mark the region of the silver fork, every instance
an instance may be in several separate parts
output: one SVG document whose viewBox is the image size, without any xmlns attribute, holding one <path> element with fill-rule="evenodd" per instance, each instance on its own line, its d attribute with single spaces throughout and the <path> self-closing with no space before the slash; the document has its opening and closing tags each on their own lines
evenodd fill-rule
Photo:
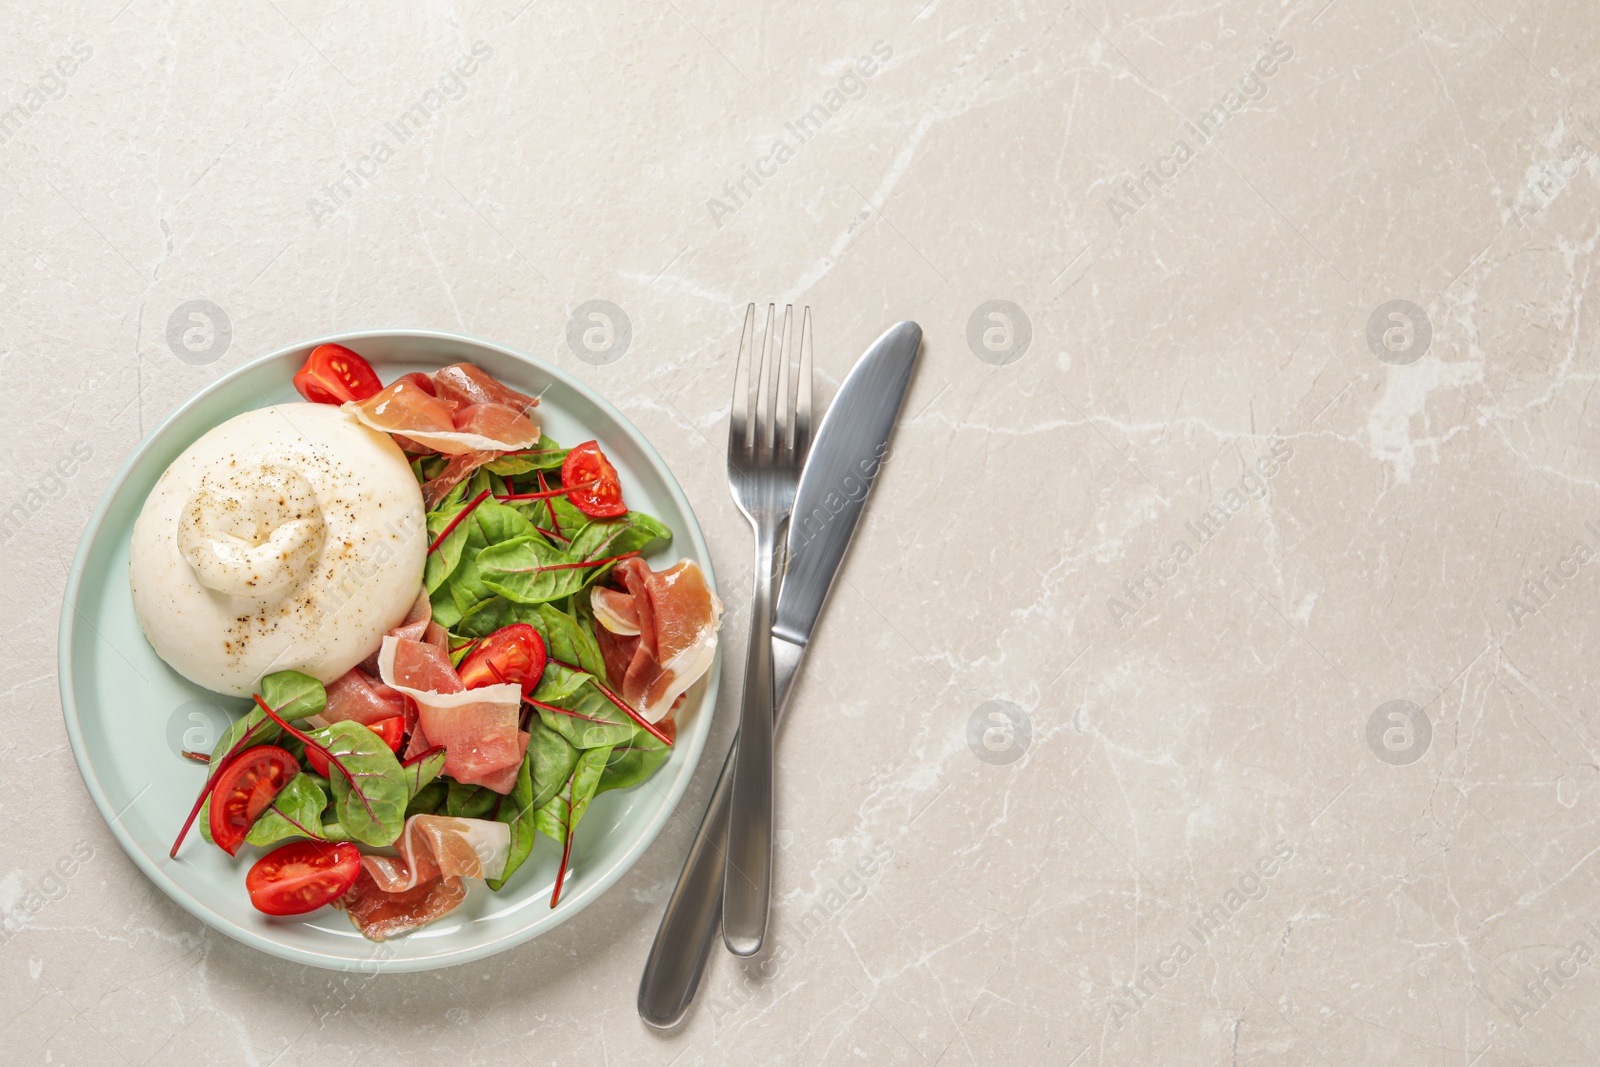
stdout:
<svg viewBox="0 0 1600 1067">
<path fill-rule="evenodd" d="M 781 334 L 774 336 L 775 306 L 769 304 L 755 393 L 751 392 L 750 363 L 755 340 L 755 305 L 748 305 L 741 337 L 731 409 L 728 466 L 731 494 L 754 528 L 756 552 L 749 641 L 727 835 L 727 872 L 723 887 L 723 936 L 728 949 L 738 956 L 753 956 L 762 946 L 767 924 L 772 876 L 774 683 L 771 642 L 774 581 L 780 566 L 778 537 L 791 512 L 799 476 L 811 443 L 811 324 L 809 308 L 803 310 L 798 360 L 792 342 L 792 305 L 785 307 Z"/>
</svg>

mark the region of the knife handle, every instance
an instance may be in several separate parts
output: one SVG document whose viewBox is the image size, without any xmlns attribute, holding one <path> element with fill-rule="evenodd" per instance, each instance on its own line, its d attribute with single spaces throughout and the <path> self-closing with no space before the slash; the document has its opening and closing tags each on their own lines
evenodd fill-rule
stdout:
<svg viewBox="0 0 1600 1067">
<path fill-rule="evenodd" d="M 640 1017 L 653 1028 L 668 1029 L 679 1023 L 692 1003 L 706 964 L 722 910 L 723 853 L 732 780 L 731 771 L 738 751 L 737 734 L 715 785 L 707 809 L 666 908 L 641 979 L 637 1004 Z"/>
<path fill-rule="evenodd" d="M 732 770 L 738 746 L 737 731 L 674 890 L 665 910 L 641 978 L 637 1004 L 640 1017 L 652 1027 L 665 1030 L 676 1026 L 687 1012 L 698 989 L 721 916 L 722 882 L 725 868 L 723 848 L 731 790 Z M 775 638 L 772 643 L 776 694 L 775 723 L 781 722 L 805 647 Z"/>
</svg>

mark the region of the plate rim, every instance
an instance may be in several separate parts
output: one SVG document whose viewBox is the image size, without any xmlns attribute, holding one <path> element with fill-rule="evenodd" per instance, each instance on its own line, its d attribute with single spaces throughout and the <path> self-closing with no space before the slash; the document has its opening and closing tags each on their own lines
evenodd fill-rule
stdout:
<svg viewBox="0 0 1600 1067">
<path fill-rule="evenodd" d="M 562 906 L 498 937 L 470 947 L 443 950 L 414 957 L 370 957 L 349 959 L 289 945 L 237 924 L 209 907 L 146 855 L 123 826 L 89 758 L 79 715 L 70 655 L 82 612 L 78 605 L 90 551 L 99 539 L 108 511 L 132 471 L 167 428 L 203 398 L 224 389 L 257 366 L 324 343 L 354 344 L 363 340 L 405 338 L 479 345 L 502 353 L 550 376 L 600 408 L 630 434 L 661 475 L 668 494 L 688 519 L 688 530 L 672 532 L 687 538 L 714 594 L 717 588 L 711 554 L 697 515 L 671 468 L 646 435 L 604 395 L 565 370 L 522 349 L 472 334 L 424 328 L 365 328 L 335 332 L 285 344 L 249 360 L 187 396 L 136 444 L 112 477 L 85 524 L 63 593 L 58 635 L 57 666 L 63 717 L 77 768 L 95 807 L 126 855 L 159 890 L 205 924 L 239 942 L 280 959 L 330 970 L 397 973 L 426 971 L 485 959 L 561 926 L 614 886 L 653 844 L 691 782 L 710 733 L 710 718 L 716 707 L 723 650 L 719 645 L 701 698 L 703 727 L 691 732 L 683 753 L 684 765 L 666 789 L 661 802 L 633 845 Z"/>
</svg>

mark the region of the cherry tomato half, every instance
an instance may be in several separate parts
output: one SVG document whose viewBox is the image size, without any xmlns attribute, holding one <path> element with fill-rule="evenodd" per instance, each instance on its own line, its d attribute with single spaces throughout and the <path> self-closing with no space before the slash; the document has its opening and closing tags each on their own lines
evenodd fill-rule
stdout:
<svg viewBox="0 0 1600 1067">
<path fill-rule="evenodd" d="M 382 383 L 370 365 L 358 354 L 344 346 L 329 343 L 317 346 L 310 354 L 304 366 L 293 377 L 294 388 L 307 400 L 314 403 L 339 404 L 367 399 L 381 391 Z"/>
<path fill-rule="evenodd" d="M 402 716 L 392 716 L 366 725 L 368 729 L 378 735 L 393 752 L 397 752 L 404 737 L 405 721 Z M 309 744 L 306 748 L 306 759 L 313 771 L 323 777 L 329 777 L 330 765 L 326 756 Z"/>
<path fill-rule="evenodd" d="M 292 754 L 278 746 L 264 745 L 247 749 L 234 758 L 223 770 L 213 787 L 209 815 L 209 826 L 214 842 L 230 855 L 235 855 L 254 821 L 299 771 L 299 765 Z"/>
<path fill-rule="evenodd" d="M 272 915 L 295 915 L 313 911 L 335 900 L 349 890 L 361 873 L 361 854 L 354 844 L 304 840 L 285 845 L 269 853 L 254 864 L 246 875 L 246 886 L 252 903 L 259 911 Z"/>
<path fill-rule="evenodd" d="M 621 516 L 629 510 L 623 501 L 617 472 L 594 440 L 572 447 L 562 464 L 561 479 L 565 487 L 584 486 L 567 492 L 568 500 L 587 516 L 604 518 Z"/>
<path fill-rule="evenodd" d="M 404 738 L 405 728 L 405 720 L 403 716 L 392 716 L 367 725 L 377 735 L 386 743 L 392 752 L 398 752 L 401 743 Z"/>
<path fill-rule="evenodd" d="M 514 683 L 520 685 L 523 694 L 527 695 L 536 687 L 546 667 L 547 649 L 539 632 L 530 624 L 518 623 L 504 627 L 485 638 L 462 662 L 457 672 L 464 687 L 468 690 L 500 683 Z"/>
</svg>

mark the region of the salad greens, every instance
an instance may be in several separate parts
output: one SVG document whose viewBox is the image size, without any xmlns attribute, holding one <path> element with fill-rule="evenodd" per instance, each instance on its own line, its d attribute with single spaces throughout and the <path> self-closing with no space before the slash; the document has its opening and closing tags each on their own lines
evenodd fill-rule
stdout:
<svg viewBox="0 0 1600 1067">
<path fill-rule="evenodd" d="M 297 671 L 289 670 L 270 674 L 263 679 L 261 694 L 263 700 L 283 719 L 294 720 L 322 713 L 326 708 L 327 697 L 325 686 L 315 678 Z"/>
<path fill-rule="evenodd" d="M 327 778 L 305 769 L 291 778 L 248 830 L 245 841 L 263 847 L 295 838 L 385 846 L 397 840 L 409 815 L 430 814 L 498 820 L 510 830 L 510 852 L 503 876 L 488 883 L 499 891 L 531 853 L 537 833 L 549 835 L 563 848 L 563 876 L 577 825 L 595 795 L 639 783 L 655 772 L 670 750 L 667 735 L 639 724 L 605 683 L 606 669 L 586 591 L 618 562 L 673 536 L 668 528 L 651 516 L 631 510 L 614 518 L 591 518 L 558 492 L 566 451 L 545 436 L 535 448 L 498 457 L 453 489 L 426 516 L 429 547 L 423 581 L 435 621 L 448 631 L 452 662 L 459 666 L 479 640 L 512 623 L 527 623 L 543 638 L 549 659 L 524 708 L 529 745 L 509 795 L 442 777 L 446 753 L 439 747 L 403 763 L 376 732 L 349 720 L 310 730 L 281 725 L 259 705 L 229 727 L 210 755 L 213 779 L 226 761 L 248 747 L 277 743 L 305 766 L 308 747 L 330 758 Z M 263 678 L 259 700 L 286 723 L 320 714 L 327 708 L 323 683 L 298 671 L 282 671 Z M 448 461 L 442 456 L 422 456 L 411 461 L 419 482 L 436 476 Z M 209 839 L 209 798 L 200 808 L 201 832 Z"/>
<path fill-rule="evenodd" d="M 313 732 L 309 736 L 327 748 L 330 755 L 330 776 L 335 810 L 340 824 L 356 841 L 371 845 L 388 845 L 397 840 L 404 826 L 405 810 L 411 798 L 408 776 L 393 752 L 377 734 L 361 724 L 345 720 Z"/>
<path fill-rule="evenodd" d="M 552 897 L 552 907 L 559 897 L 576 826 L 596 793 L 611 751 L 610 746 L 589 749 L 582 752 L 569 779 L 546 804 L 535 811 L 534 820 L 537 830 L 550 836 L 563 845 L 563 858 Z"/>
<path fill-rule="evenodd" d="M 422 792 L 436 784 L 442 787 L 445 783 L 435 781 L 443 769 L 446 758 L 444 749 L 436 747 L 418 757 L 414 762 L 403 763 L 402 767 L 407 776 L 407 783 L 413 803 Z"/>
<path fill-rule="evenodd" d="M 426 800 L 448 814 L 494 818 L 509 825 L 512 843 L 504 875 L 488 884 L 499 890 L 531 853 L 536 831 L 552 836 L 565 848 L 590 800 L 601 792 L 642 782 L 664 760 L 669 746 L 631 719 L 605 687 L 605 667 L 584 590 L 607 575 L 618 557 L 634 554 L 672 536 L 668 528 L 649 515 L 632 511 L 612 519 L 591 519 L 561 496 L 505 501 L 494 499 L 553 489 L 564 453 L 546 437 L 531 453 L 500 457 L 450 492 L 428 515 L 428 530 L 435 543 L 425 578 L 436 621 L 449 630 L 458 663 L 475 640 L 513 623 L 528 623 L 538 631 L 551 658 L 528 702 L 536 713 L 528 720 L 529 747 L 510 795 L 451 784 L 442 798 Z M 432 474 L 429 460 L 423 460 L 422 475 Z"/>
<path fill-rule="evenodd" d="M 611 790 L 630 787 L 650 777 L 665 759 L 669 752 L 668 746 L 645 731 L 638 731 L 625 742 L 612 747 L 604 773 L 597 787 L 597 794 Z"/>
<path fill-rule="evenodd" d="M 322 814 L 328 803 L 328 781 L 312 773 L 303 771 L 291 780 L 250 828 L 246 836 L 247 843 L 264 847 L 297 837 L 324 839 Z"/>
<path fill-rule="evenodd" d="M 570 615 L 549 606 L 543 606 L 534 625 L 541 630 L 550 656 L 556 661 L 555 667 L 579 676 L 578 681 L 584 680 L 582 676 L 601 677 L 605 676 L 605 664 L 593 632 L 593 622 L 584 611 L 585 623 L 579 623 L 578 616 Z M 552 678 L 551 671 L 547 668 L 545 679 Z M 581 669 L 574 672 L 566 665 L 571 665 Z M 580 602 L 576 607 L 587 607 Z"/>
<path fill-rule="evenodd" d="M 564 547 L 536 531 L 495 541 L 477 555 L 475 579 L 488 590 L 520 605 L 535 605 L 569 598 L 610 571 L 610 565 L 619 557 L 638 551 L 658 538 L 671 536 L 664 526 L 645 514 L 630 512 L 616 519 L 589 520 Z"/>
<path fill-rule="evenodd" d="M 447 798 L 448 784 L 446 780 L 438 779 L 427 784 L 414 794 L 406 810 L 406 818 L 418 814 L 437 814 Z"/>
<path fill-rule="evenodd" d="M 486 468 L 490 473 L 504 477 L 526 474 L 537 471 L 559 472 L 568 452 L 547 436 L 541 436 L 539 442 L 531 449 L 525 452 L 510 454 L 499 457 L 487 464 Z"/>
<path fill-rule="evenodd" d="M 460 818 L 485 818 L 491 816 L 501 795 L 480 785 L 469 785 L 451 781 L 448 785 L 444 813 L 449 816 Z"/>
</svg>

